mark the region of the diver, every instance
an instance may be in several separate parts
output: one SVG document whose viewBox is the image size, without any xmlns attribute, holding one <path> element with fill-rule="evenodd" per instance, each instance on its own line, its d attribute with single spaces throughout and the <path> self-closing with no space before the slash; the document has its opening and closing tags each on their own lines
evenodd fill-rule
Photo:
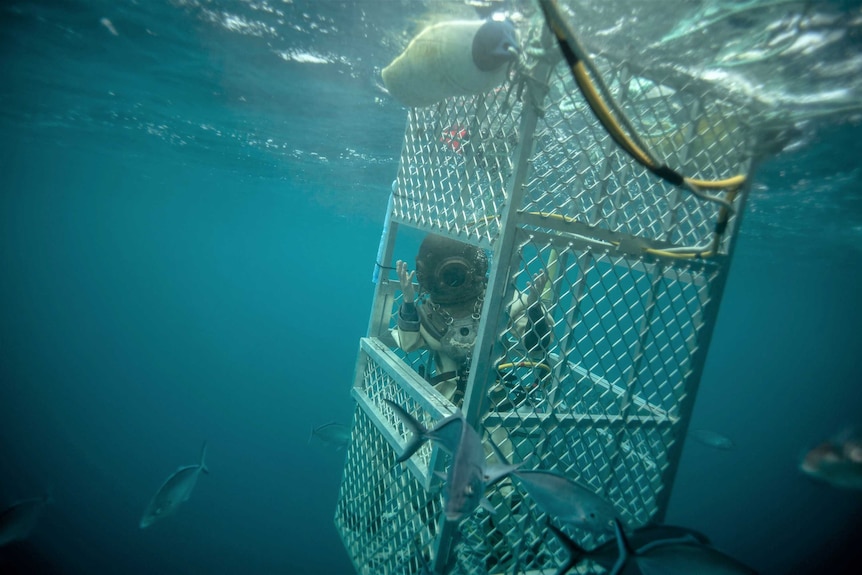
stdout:
<svg viewBox="0 0 862 575">
<path fill-rule="evenodd" d="M 415 272 L 409 271 L 406 262 L 399 260 L 395 265 L 404 299 L 397 313 L 397 327 L 392 333 L 400 349 L 409 352 L 425 347 L 433 352 L 433 374 L 423 374 L 438 391 L 456 406 L 460 406 L 464 397 L 473 347 L 476 341 L 487 282 L 488 263 L 485 252 L 477 247 L 442 236 L 430 234 L 423 240 L 417 255 Z M 521 343 L 523 353 L 530 357 L 543 357 L 551 343 L 551 320 L 539 297 L 545 286 L 545 273 L 536 275 L 526 293 L 517 291 L 508 306 L 509 333 Z M 413 286 L 414 273 L 419 285 L 418 299 Z"/>
<path fill-rule="evenodd" d="M 458 408 L 463 403 L 473 349 L 476 342 L 487 285 L 488 261 L 484 251 L 474 246 L 442 236 L 430 234 L 424 238 L 417 254 L 415 271 L 409 271 L 406 261 L 397 260 L 396 269 L 403 296 L 397 315 L 397 327 L 391 332 L 399 347 L 407 353 L 426 347 L 432 352 L 432 365 L 420 373 L 447 399 Z M 458 564 L 464 572 L 486 573 L 492 565 L 500 566 L 513 560 L 512 553 L 500 553 L 498 549 L 516 549 L 517 543 L 490 545 L 490 540 L 499 542 L 502 533 L 516 533 L 514 513 L 519 513 L 518 496 L 510 494 L 514 487 L 509 483 L 495 489 L 491 495 L 496 509 L 511 505 L 513 509 L 493 525 L 471 517 L 459 525 L 461 541 L 456 550 Z M 508 352 L 537 361 L 544 361 L 552 342 L 552 320 L 541 299 L 547 276 L 542 272 L 533 277 L 525 291 L 516 290 L 507 305 L 508 325 L 503 335 Z M 519 405 L 512 400 L 513 391 L 522 387 L 512 373 L 501 373 L 498 367 L 497 378 L 488 391 L 482 411 L 511 411 Z M 507 458 L 512 459 L 515 450 L 505 427 L 498 427 L 490 432 L 490 438 Z M 419 286 L 419 293 L 414 292 L 414 274 Z M 492 456 L 492 449 L 485 444 L 486 456 Z"/>
</svg>

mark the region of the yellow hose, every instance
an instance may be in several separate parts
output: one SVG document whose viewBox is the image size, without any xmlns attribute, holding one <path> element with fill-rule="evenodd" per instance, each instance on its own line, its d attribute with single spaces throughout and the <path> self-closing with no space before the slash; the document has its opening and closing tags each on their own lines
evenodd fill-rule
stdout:
<svg viewBox="0 0 862 575">
<path fill-rule="evenodd" d="M 580 49 L 573 30 L 565 20 L 555 0 L 538 0 L 547 24 L 554 34 L 569 65 L 575 81 L 593 112 L 612 138 L 635 160 L 656 175 L 674 185 L 684 185 L 699 198 L 718 203 L 724 208 L 732 209 L 731 204 L 726 199 L 702 193 L 699 189 L 718 190 L 730 188 L 737 188 L 745 182 L 747 176 L 743 174 L 720 180 L 703 180 L 685 177 L 665 165 L 659 165 L 647 150 L 642 149 L 622 128 L 590 78 L 586 65 L 587 55 Z"/>
<path fill-rule="evenodd" d="M 548 373 L 552 372 L 551 371 L 550 367 L 546 364 L 538 362 L 528 361 L 520 361 L 522 362 L 506 363 L 502 363 L 497 366 L 497 370 L 506 370 L 519 367 L 531 367 L 538 368 L 542 369 Z"/>
</svg>

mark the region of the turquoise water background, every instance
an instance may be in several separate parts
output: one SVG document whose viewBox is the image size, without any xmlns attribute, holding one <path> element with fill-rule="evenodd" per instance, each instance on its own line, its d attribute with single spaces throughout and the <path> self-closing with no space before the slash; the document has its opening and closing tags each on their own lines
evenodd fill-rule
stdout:
<svg viewBox="0 0 862 575">
<path fill-rule="evenodd" d="M 53 500 L 29 541 L 0 551 L 0 572 L 92 574 L 180 573 L 341 574 L 352 568 L 332 523 L 344 454 L 307 441 L 312 427 L 331 421 L 349 422 L 354 408 L 349 395 L 359 339 L 366 329 L 373 287 L 370 278 L 405 123 L 405 110 L 377 89 L 373 75 L 398 52 L 403 33 L 432 2 L 69 2 L 4 2 L 0 14 L 0 504 L 50 492 Z M 858 111 L 804 123 L 804 140 L 760 166 L 743 224 L 691 426 L 717 430 L 735 439 L 736 450 L 721 453 L 696 444 L 686 446 L 667 520 L 704 531 L 721 548 L 768 574 L 839 571 L 859 559 L 862 495 L 812 483 L 796 470 L 804 450 L 852 425 L 862 425 L 862 200 Z M 208 474 L 176 515 L 142 531 L 137 524 L 150 496 L 175 468 L 196 462 L 202 441 L 209 441 Z"/>
</svg>

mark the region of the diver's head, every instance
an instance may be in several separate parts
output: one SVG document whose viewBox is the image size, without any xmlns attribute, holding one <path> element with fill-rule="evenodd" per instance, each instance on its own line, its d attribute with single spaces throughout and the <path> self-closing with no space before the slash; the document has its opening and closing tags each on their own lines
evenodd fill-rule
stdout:
<svg viewBox="0 0 862 575">
<path fill-rule="evenodd" d="M 429 294 L 435 303 L 443 305 L 455 305 L 474 301 L 479 298 L 484 291 L 486 282 L 487 262 L 484 251 L 474 246 L 441 236 L 429 234 L 421 244 L 416 260 L 416 276 L 421 289 Z"/>
</svg>

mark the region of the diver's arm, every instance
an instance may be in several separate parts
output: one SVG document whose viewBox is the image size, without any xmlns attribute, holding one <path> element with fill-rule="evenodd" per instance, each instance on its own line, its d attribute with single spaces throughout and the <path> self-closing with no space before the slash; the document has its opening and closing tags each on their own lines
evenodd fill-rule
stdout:
<svg viewBox="0 0 862 575">
<path fill-rule="evenodd" d="M 397 329 L 390 330 L 399 348 L 406 352 L 410 352 L 423 347 L 425 343 L 419 330 L 419 324 L 418 315 L 414 304 L 411 303 L 407 304 L 402 304 L 401 309 L 399 309 L 397 321 Z M 411 319 L 411 315 L 405 307 L 410 307 L 415 315 L 415 320 Z"/>
<path fill-rule="evenodd" d="M 398 328 L 400 332 L 419 332 L 420 322 L 415 300 L 415 292 L 412 280 L 415 272 L 408 272 L 406 262 L 399 260 L 396 263 L 396 268 L 403 296 L 401 305 L 398 312 Z"/>
<path fill-rule="evenodd" d="M 534 357 L 541 356 L 548 351 L 551 344 L 552 332 L 552 319 L 545 308 L 540 297 L 544 289 L 547 278 L 543 272 L 535 276 L 525 292 L 516 291 L 515 295 L 509 306 L 510 328 L 511 333 L 522 342 L 529 356 Z"/>
<path fill-rule="evenodd" d="M 544 271 L 534 275 L 532 281 L 528 283 L 527 289 L 523 292 L 516 289 L 514 296 L 508 307 L 509 315 L 513 325 L 517 328 L 520 324 L 522 329 L 516 333 L 519 336 L 523 334 L 523 325 L 526 321 L 526 315 L 525 310 L 539 303 L 539 299 L 544 289 L 547 279 Z"/>
<path fill-rule="evenodd" d="M 420 322 L 415 300 L 415 291 L 412 283 L 414 272 L 408 272 L 406 263 L 400 260 L 395 264 L 403 295 L 402 303 L 398 310 L 397 323 L 397 329 L 392 332 L 400 348 L 408 352 L 420 348 L 424 343 L 420 333 Z"/>
<path fill-rule="evenodd" d="M 396 270 L 398 275 L 404 302 L 414 302 L 415 298 L 415 291 L 413 285 L 413 279 L 415 272 L 408 272 L 406 262 L 399 260 L 396 263 Z"/>
<path fill-rule="evenodd" d="M 412 332 L 419 333 L 420 322 L 418 312 L 415 303 L 411 301 L 412 302 L 403 302 L 398 310 L 397 325 L 400 332 Z"/>
</svg>

